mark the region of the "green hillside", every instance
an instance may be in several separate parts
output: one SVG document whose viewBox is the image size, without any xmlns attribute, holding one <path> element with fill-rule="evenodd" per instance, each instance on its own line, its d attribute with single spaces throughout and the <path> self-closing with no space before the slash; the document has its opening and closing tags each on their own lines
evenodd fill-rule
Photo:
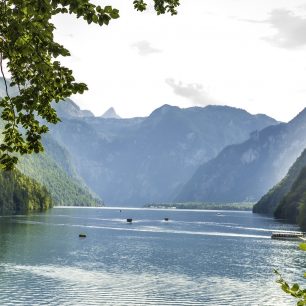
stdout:
<svg viewBox="0 0 306 306">
<path fill-rule="evenodd" d="M 304 150 L 300 157 L 296 161 L 291 167 L 288 172 L 286 176 L 277 184 L 266 193 L 258 202 L 253 208 L 253 212 L 258 213 L 273 214 L 277 207 L 284 197 L 290 190 L 294 183 L 297 179 L 302 170 L 306 165 L 306 150 Z"/>
<path fill-rule="evenodd" d="M 298 223 L 303 229 L 306 229 L 306 167 L 304 167 L 296 180 L 293 184 L 291 190 L 286 194 L 277 207 L 274 213 L 275 217 L 285 219 L 289 221 L 294 223 Z"/>
<path fill-rule="evenodd" d="M 19 170 L 27 176 L 32 178 L 43 185 L 50 193 L 53 199 L 54 205 L 63 205 L 67 206 L 71 205 L 80 206 L 96 206 L 101 204 L 101 200 L 97 199 L 90 193 L 89 189 L 73 176 L 69 176 L 48 154 L 44 153 L 39 155 L 35 154 L 21 157 L 20 162 L 17 166 Z"/>
<path fill-rule="evenodd" d="M 13 171 L 0 171 L 0 214 L 3 215 L 8 214 L 25 213 L 29 211 L 40 210 L 44 210 L 52 207 L 52 199 L 46 188 L 41 185 L 33 180 L 20 173 L 17 169 Z"/>
<path fill-rule="evenodd" d="M 45 186 L 52 197 L 54 205 L 67 205 L 90 206 L 102 205 L 101 199 L 91 191 L 80 177 L 74 167 L 69 154 L 56 140 L 49 135 L 44 135 L 43 140 L 45 151 L 46 152 L 38 154 L 33 154 L 20 157 L 17 166 L 20 172 Z M 91 116 L 91 114 L 87 112 L 79 110 L 79 108 L 71 102 L 63 103 L 61 110 L 67 109 L 72 114 Z M 4 79 L 0 78 L 0 98 L 5 95 L 5 90 L 3 80 Z M 2 138 L 2 131 L 4 127 L 4 123 L 0 119 L 0 141 Z M 9 87 L 12 95 L 16 94 L 16 87 Z"/>
<path fill-rule="evenodd" d="M 290 222 L 298 224 L 304 229 L 306 229 L 306 149 L 305 149 L 289 170 L 286 176 L 265 195 L 260 200 L 253 208 L 253 212 L 257 213 L 272 214 L 277 218 L 284 219 Z"/>
</svg>

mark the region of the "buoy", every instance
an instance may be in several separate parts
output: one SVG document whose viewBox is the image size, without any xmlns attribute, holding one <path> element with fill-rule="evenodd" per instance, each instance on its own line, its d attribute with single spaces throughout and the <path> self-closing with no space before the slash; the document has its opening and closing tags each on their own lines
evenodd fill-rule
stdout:
<svg viewBox="0 0 306 306">
<path fill-rule="evenodd" d="M 79 238 L 86 238 L 86 234 L 82 233 L 80 233 L 79 236 Z"/>
<path fill-rule="evenodd" d="M 127 222 L 130 223 L 132 223 L 132 218 L 127 218 Z"/>
<path fill-rule="evenodd" d="M 163 219 L 165 220 L 163 221 L 169 221 L 169 218 L 167 217 Z"/>
</svg>

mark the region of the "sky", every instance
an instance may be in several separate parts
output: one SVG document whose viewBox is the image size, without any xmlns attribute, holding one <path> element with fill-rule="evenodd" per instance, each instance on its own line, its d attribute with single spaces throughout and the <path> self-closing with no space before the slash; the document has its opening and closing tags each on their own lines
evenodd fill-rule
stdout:
<svg viewBox="0 0 306 306">
<path fill-rule="evenodd" d="M 280 121 L 288 121 L 298 114 L 306 105 L 306 0 L 182 0 L 176 16 L 157 16 L 152 6 L 152 0 L 148 0 L 148 11 L 141 13 L 134 10 L 132 0 L 115 0 L 91 2 L 102 5 L 111 5 L 120 10 L 120 19 L 112 20 L 108 26 L 87 25 L 85 21 L 66 15 L 55 17 L 54 22 L 57 28 L 54 38 L 70 50 L 72 57 L 61 59 L 62 63 L 72 69 L 77 81 L 85 82 L 90 89 L 82 95 L 76 95 L 71 98 L 82 108 L 90 110 L 97 116 L 101 115 L 112 106 L 120 116 L 124 118 L 149 115 L 153 110 L 165 104 L 175 105 L 183 108 L 195 106 L 218 105 L 226 105 L 244 109 L 253 114 L 264 113 Z"/>
</svg>

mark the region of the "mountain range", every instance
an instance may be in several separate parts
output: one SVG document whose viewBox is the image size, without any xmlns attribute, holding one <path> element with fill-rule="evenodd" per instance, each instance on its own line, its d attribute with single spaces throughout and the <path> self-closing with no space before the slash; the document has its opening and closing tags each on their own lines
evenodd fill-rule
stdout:
<svg viewBox="0 0 306 306">
<path fill-rule="evenodd" d="M 54 205 L 75 205 L 90 206 L 101 205 L 102 201 L 100 197 L 93 193 L 78 173 L 75 167 L 71 161 L 71 157 L 66 149 L 62 146 L 49 134 L 43 136 L 43 142 L 45 150 L 43 153 L 37 154 L 26 155 L 19 157 L 19 161 L 17 167 L 19 171 L 15 172 L 23 176 L 36 181 L 40 186 L 44 186 L 52 198 Z M 68 100 L 54 105 L 60 117 L 61 116 L 70 118 L 79 117 L 87 117 L 94 116 L 90 111 L 81 111 L 79 107 L 72 101 Z M 5 95 L 5 86 L 2 78 L 0 78 L 0 98 Z M 14 95 L 18 93 L 15 87 L 9 87 L 10 94 Z M 4 127 L 2 119 L 0 122 L 0 133 Z M 16 178 L 17 176 L 12 175 L 11 178 Z"/>
<path fill-rule="evenodd" d="M 45 153 L 22 157 L 18 166 L 20 171 L 46 187 L 56 204 L 65 205 L 95 205 L 101 203 L 101 198 L 109 205 L 143 206 L 145 204 L 177 201 L 182 202 L 219 202 L 254 201 L 260 198 L 274 185 L 283 178 L 292 164 L 306 146 L 306 109 L 287 124 L 279 122 L 265 115 L 252 115 L 241 109 L 224 106 L 193 107 L 184 109 L 166 104 L 152 112 L 148 117 L 125 119 L 120 118 L 112 107 L 101 116 L 96 118 L 90 111 L 81 110 L 72 100 L 68 99 L 54 105 L 62 121 L 55 126 L 49 125 L 50 132 L 44 139 Z M 297 172 L 285 186 L 288 192 L 297 176 Z M 0 83 L 0 94 L 4 92 L 4 85 Z"/>
<path fill-rule="evenodd" d="M 306 109 L 288 123 L 282 123 L 268 127 L 260 131 L 253 132 L 250 138 L 242 143 L 229 146 L 223 149 L 217 156 L 200 167 L 182 189 L 176 198 L 177 201 L 211 201 L 215 202 L 236 201 L 254 201 L 260 199 L 265 193 L 285 176 L 288 170 L 306 146 Z"/>
<path fill-rule="evenodd" d="M 185 109 L 169 105 L 165 105 L 152 112 L 150 116 L 142 118 L 122 119 L 81 116 L 70 116 L 72 112 L 62 114 L 62 122 L 50 128 L 52 137 L 69 152 L 76 169 L 87 185 L 104 200 L 107 205 L 118 205 L 141 206 L 147 203 L 171 201 L 186 182 L 201 164 L 213 158 L 226 146 L 244 141 L 249 138 L 250 133 L 279 123 L 266 115 L 252 115 L 243 110 L 224 106 L 193 107 Z"/>
</svg>

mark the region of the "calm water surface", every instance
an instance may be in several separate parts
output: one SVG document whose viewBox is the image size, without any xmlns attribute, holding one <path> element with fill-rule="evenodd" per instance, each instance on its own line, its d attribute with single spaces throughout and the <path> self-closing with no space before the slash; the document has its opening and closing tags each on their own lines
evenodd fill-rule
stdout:
<svg viewBox="0 0 306 306">
<path fill-rule="evenodd" d="M 293 226 L 285 225 L 268 218 L 255 215 L 249 212 L 124 209 L 73 208 L 55 208 L 46 213 L 24 216 L 0 217 L 0 305 L 244 305 L 295 305 L 294 301 L 280 291 L 272 271 L 276 268 L 284 274 L 288 280 L 303 282 L 302 275 L 306 267 L 306 254 L 298 250 L 296 242 L 276 241 L 270 239 L 271 232 L 277 230 L 297 230 Z M 81 240 L 78 236 L 81 232 L 87 234 L 87 238 Z M 126 218 L 133 218 L 133 224 L 126 224 Z M 163 221 L 164 217 L 168 217 L 170 221 Z"/>
</svg>

